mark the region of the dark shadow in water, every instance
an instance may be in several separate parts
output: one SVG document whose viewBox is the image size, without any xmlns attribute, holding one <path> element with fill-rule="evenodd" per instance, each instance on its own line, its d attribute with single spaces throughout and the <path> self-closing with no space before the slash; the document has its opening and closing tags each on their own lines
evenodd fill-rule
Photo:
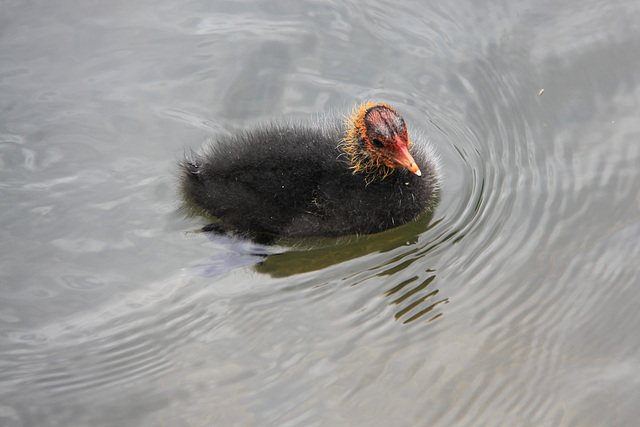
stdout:
<svg viewBox="0 0 640 427">
<path fill-rule="evenodd" d="M 425 213 L 416 220 L 397 228 L 376 235 L 327 239 L 308 239 L 282 243 L 289 246 L 264 245 L 241 237 L 224 235 L 216 232 L 203 232 L 211 241 L 226 248 L 228 252 L 221 253 L 212 258 L 210 263 L 193 266 L 190 270 L 192 274 L 204 277 L 214 277 L 242 267 L 254 266 L 256 272 L 280 278 L 316 271 L 375 252 L 384 253 L 402 246 L 415 245 L 423 232 L 438 223 L 430 224 L 433 214 Z M 395 319 L 405 324 L 413 322 L 431 313 L 439 305 L 448 303 L 448 299 L 437 299 L 439 289 L 433 289 L 432 285 L 436 277 L 435 270 L 426 270 L 426 277 L 415 276 L 393 286 L 384 293 L 385 297 L 391 298 L 390 305 L 398 306 L 398 311 L 394 314 Z M 375 275 L 379 277 L 386 276 L 392 281 L 394 276 L 420 259 L 430 249 L 423 247 L 417 247 L 387 261 L 394 266 Z M 443 313 L 437 313 L 427 321 L 437 319 Z"/>
<path fill-rule="evenodd" d="M 437 306 L 448 303 L 448 299 L 436 299 L 439 289 L 428 289 L 429 285 L 436 279 L 435 270 L 426 270 L 429 275 L 426 279 L 421 280 L 416 276 L 401 283 L 388 290 L 384 296 L 394 298 L 389 305 L 397 305 L 401 308 L 395 314 L 395 319 L 401 321 L 404 325 L 415 321 L 432 312 Z M 437 313 L 427 321 L 432 321 L 442 316 L 442 313 Z"/>
<path fill-rule="evenodd" d="M 421 233 L 438 223 L 430 224 L 433 214 L 432 212 L 427 212 L 414 221 L 397 228 L 373 235 L 353 236 L 338 238 L 314 239 L 307 239 L 289 243 L 293 246 L 290 250 L 269 256 L 256 266 L 256 271 L 279 278 L 320 270 L 342 262 L 361 257 L 374 252 L 388 252 L 401 246 L 407 246 L 416 244 Z"/>
</svg>

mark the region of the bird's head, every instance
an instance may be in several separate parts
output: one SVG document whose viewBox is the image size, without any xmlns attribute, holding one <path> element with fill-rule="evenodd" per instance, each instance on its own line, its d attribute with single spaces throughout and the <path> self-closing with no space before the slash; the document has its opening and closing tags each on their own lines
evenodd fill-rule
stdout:
<svg viewBox="0 0 640 427">
<path fill-rule="evenodd" d="M 421 172 L 409 151 L 410 142 L 408 138 L 406 125 L 403 119 L 394 108 L 384 103 L 376 103 L 369 101 L 356 106 L 346 121 L 345 128 L 345 136 L 342 142 L 342 146 L 354 173 L 368 173 L 374 180 L 377 176 L 383 178 L 393 172 L 396 167 L 402 167 L 421 177 Z"/>
</svg>

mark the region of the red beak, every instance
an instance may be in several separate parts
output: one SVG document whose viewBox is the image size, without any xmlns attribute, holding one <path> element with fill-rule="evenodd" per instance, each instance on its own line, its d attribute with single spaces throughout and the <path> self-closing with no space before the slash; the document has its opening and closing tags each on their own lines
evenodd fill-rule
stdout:
<svg viewBox="0 0 640 427">
<path fill-rule="evenodd" d="M 398 150 L 391 158 L 392 162 L 399 166 L 400 166 L 421 177 L 421 172 L 408 150 L 406 143 L 401 142 L 397 144 Z"/>
</svg>

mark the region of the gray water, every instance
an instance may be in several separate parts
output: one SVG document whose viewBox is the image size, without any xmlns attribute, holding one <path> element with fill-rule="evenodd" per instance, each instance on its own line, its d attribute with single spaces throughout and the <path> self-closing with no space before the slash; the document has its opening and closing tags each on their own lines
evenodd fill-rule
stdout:
<svg viewBox="0 0 640 427">
<path fill-rule="evenodd" d="M 640 72 L 640 5 L 637 1 L 383 2 L 35 1 L 7 0 L 0 7 L 0 426 L 314 425 L 636 426 L 640 415 Z M 324 112 L 345 113 L 366 98 L 391 103 L 406 119 L 411 134 L 427 136 L 441 157 L 444 176 L 441 200 L 434 214 L 380 235 L 294 242 L 269 248 L 217 239 L 197 231 L 205 222 L 182 214 L 175 165 L 188 149 L 198 149 L 217 136 L 282 117 L 306 120 Z"/>
</svg>

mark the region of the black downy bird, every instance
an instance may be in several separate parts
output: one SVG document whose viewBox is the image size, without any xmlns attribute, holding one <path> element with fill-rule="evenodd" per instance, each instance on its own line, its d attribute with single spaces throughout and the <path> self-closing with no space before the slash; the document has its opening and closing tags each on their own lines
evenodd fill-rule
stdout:
<svg viewBox="0 0 640 427">
<path fill-rule="evenodd" d="M 218 139 L 203 155 L 195 155 L 181 164 L 184 198 L 220 220 L 205 229 L 222 233 L 235 232 L 248 237 L 294 238 L 377 233 L 407 223 L 434 206 L 439 184 L 438 159 L 430 145 L 423 141 L 410 143 L 405 122 L 394 108 L 384 103 L 375 103 L 368 101 L 356 107 L 345 122 L 324 118 L 312 124 L 277 123 Z"/>
</svg>

